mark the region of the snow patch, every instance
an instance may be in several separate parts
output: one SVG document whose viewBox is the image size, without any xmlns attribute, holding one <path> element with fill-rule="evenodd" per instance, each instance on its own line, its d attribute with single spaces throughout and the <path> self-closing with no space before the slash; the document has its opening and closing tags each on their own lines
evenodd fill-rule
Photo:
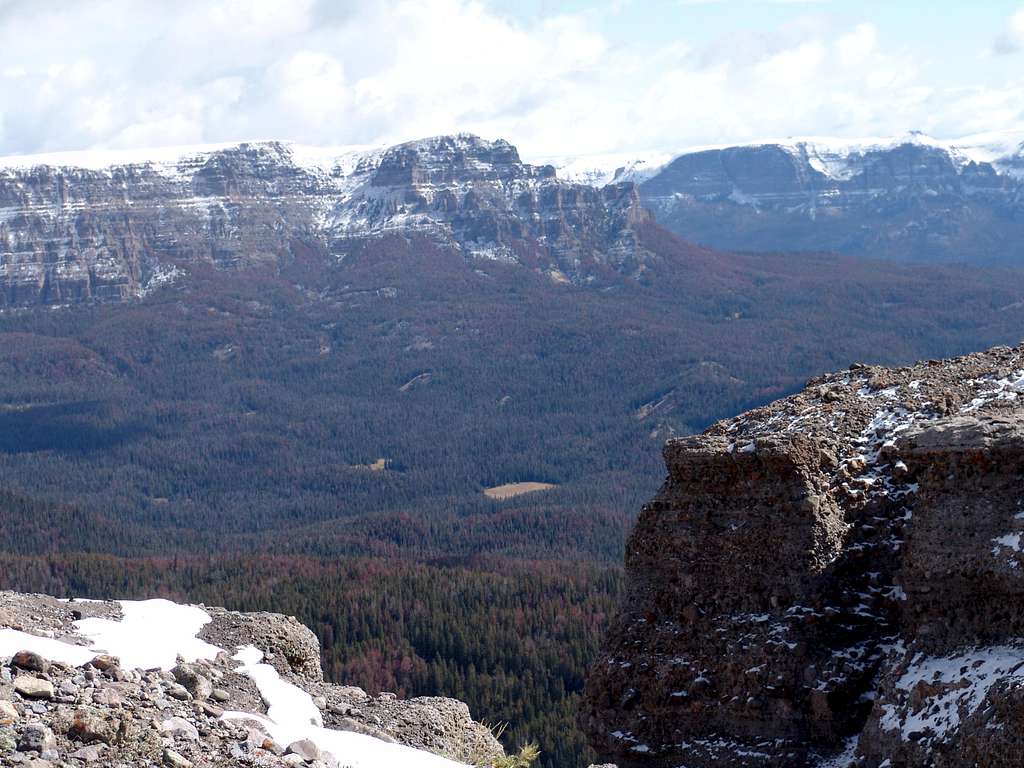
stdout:
<svg viewBox="0 0 1024 768">
<path fill-rule="evenodd" d="M 896 685 L 896 689 L 910 695 L 918 686 L 922 686 L 923 701 L 915 711 L 908 702 L 899 708 L 894 704 L 884 704 L 880 725 L 886 731 L 899 730 L 903 741 L 918 738 L 925 744 L 944 741 L 958 728 L 962 720 L 971 716 L 981 705 L 991 687 L 1001 679 L 1010 678 L 1017 685 L 1024 683 L 1024 648 L 1013 646 L 996 646 L 970 649 L 958 654 L 940 657 L 916 655 Z"/>
<path fill-rule="evenodd" d="M 139 601 L 119 601 L 123 616 L 120 621 L 102 618 L 87 618 L 75 622 L 74 626 L 80 634 L 90 639 L 95 652 L 103 651 L 119 658 L 123 667 L 129 669 L 174 668 L 180 655 L 188 663 L 200 659 L 212 660 L 223 650 L 196 637 L 202 627 L 211 621 L 210 615 L 197 606 L 181 605 L 162 599 Z"/>
<path fill-rule="evenodd" d="M 321 751 L 328 752 L 349 768 L 378 768 L 382 766 L 407 766 L 411 768 L 463 768 L 462 764 L 425 752 L 401 745 L 387 743 L 366 735 L 323 728 L 322 715 L 307 692 L 282 679 L 271 665 L 262 663 L 263 653 L 251 646 L 241 648 L 233 658 L 243 664 L 238 671 L 253 680 L 268 708 L 267 717 L 241 712 L 224 712 L 224 720 L 255 720 L 263 724 L 270 736 L 279 744 L 286 745 L 305 739 L 312 741 Z"/>
<path fill-rule="evenodd" d="M 961 168 L 971 163 L 990 163 L 1001 173 L 1016 175 L 1020 172 L 1015 166 L 1024 150 L 1024 125 L 1010 130 L 985 133 L 951 139 L 938 139 L 916 131 L 889 137 L 842 138 L 815 136 L 792 137 L 759 140 L 738 144 L 718 144 L 694 146 L 686 149 L 677 156 L 736 148 L 777 147 L 798 158 L 804 158 L 813 169 L 834 181 L 844 181 L 853 177 L 858 170 L 858 158 L 873 152 L 889 151 L 908 144 L 933 148 L 947 153 L 954 164 Z"/>
<path fill-rule="evenodd" d="M 0 630 L 0 656 L 12 656 L 21 650 L 31 650 L 50 660 L 77 666 L 87 663 L 101 652 L 119 657 L 123 669 L 171 669 L 182 659 L 187 662 L 214 658 L 224 650 L 195 637 L 210 620 L 209 613 L 196 606 L 182 605 L 161 599 L 140 601 L 118 601 L 122 611 L 121 620 L 93 617 L 74 622 L 75 631 L 92 642 L 84 646 L 6 628 Z M 249 645 L 233 657 L 243 665 L 237 670 L 254 681 L 268 707 L 267 716 L 242 712 L 226 712 L 224 719 L 250 720 L 262 723 L 270 736 L 281 745 L 308 738 L 350 768 L 379 768 L 383 766 L 401 766 L 411 768 L 468 768 L 462 764 L 413 748 L 381 741 L 367 735 L 324 729 L 321 715 L 308 693 L 280 678 L 274 667 L 262 663 L 263 653 Z"/>
<path fill-rule="evenodd" d="M 550 165 L 555 168 L 557 178 L 573 183 L 586 185 L 600 188 L 612 183 L 632 182 L 639 184 L 658 174 L 676 155 L 663 152 L 646 152 L 630 154 L 602 154 L 562 157 L 546 157 L 528 161 L 537 165 Z"/>
<path fill-rule="evenodd" d="M 856 747 L 857 749 L 858 736 L 848 738 L 841 753 L 830 758 L 826 758 L 815 764 L 815 768 L 854 768 L 857 764 Z"/>
<path fill-rule="evenodd" d="M 1009 534 L 993 539 L 993 543 L 997 544 L 997 548 L 1007 548 L 1017 552 L 1021 552 L 1021 541 L 1022 535 L 1018 533 L 1019 534 Z M 994 552 L 999 551 L 996 548 Z"/>
<path fill-rule="evenodd" d="M 974 412 L 983 406 L 996 401 L 1015 401 L 1020 393 L 1024 390 L 1024 368 L 1013 372 L 1008 376 L 997 379 L 990 377 L 973 380 L 968 383 L 980 388 L 973 399 L 961 408 L 962 413 Z"/>
<path fill-rule="evenodd" d="M 139 291 L 140 297 L 145 297 L 161 286 L 170 285 L 185 274 L 184 270 L 179 270 L 175 265 L 158 265 L 149 279 Z"/>
<path fill-rule="evenodd" d="M 992 540 L 994 546 L 991 551 L 994 557 L 1001 558 L 1007 551 L 1018 554 L 1022 552 L 1022 533 L 1015 533 L 997 537 Z M 1020 560 L 1016 557 L 1012 555 L 1006 559 L 1006 565 L 1012 569 L 1018 569 L 1020 566 Z"/>
<path fill-rule="evenodd" d="M 0 168 L 12 170 L 28 170 L 42 166 L 57 168 L 77 168 L 87 170 L 103 170 L 116 167 L 151 165 L 173 167 L 192 158 L 238 148 L 242 142 L 131 149 L 99 149 L 45 153 L 0 157 Z"/>
<path fill-rule="evenodd" d="M 49 659 L 79 666 L 101 653 L 118 656 L 124 669 L 171 669 L 177 664 L 179 655 L 185 660 L 214 659 L 221 649 L 196 638 L 197 633 L 211 620 L 208 614 L 198 607 L 177 604 L 163 599 L 140 601 L 119 601 L 123 616 L 121 620 L 93 617 L 74 622 L 75 631 L 91 642 L 84 646 L 9 629 L 0 629 L 0 656 L 9 656 L 21 650 L 31 650 Z"/>
<path fill-rule="evenodd" d="M 30 650 L 50 660 L 76 666 L 85 664 L 96 656 L 96 652 L 90 648 L 75 645 L 55 639 L 33 635 L 13 629 L 0 629 L 0 657 L 10 657 L 22 650 Z"/>
</svg>

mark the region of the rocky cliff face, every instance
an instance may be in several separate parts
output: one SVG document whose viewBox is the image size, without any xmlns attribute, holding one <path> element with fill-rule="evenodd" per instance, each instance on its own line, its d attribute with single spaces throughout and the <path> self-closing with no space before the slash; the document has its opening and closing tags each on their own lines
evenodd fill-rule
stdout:
<svg viewBox="0 0 1024 768">
<path fill-rule="evenodd" d="M 642 199 L 662 224 L 687 239 L 718 248 L 735 250 L 824 251 L 910 261 L 940 262 L 1019 263 L 1024 232 L 1024 184 L 1020 171 L 1024 151 L 1023 136 L 939 142 L 916 133 L 900 139 L 864 144 L 849 144 L 812 140 L 710 149 L 682 154 L 641 185 Z"/>
<path fill-rule="evenodd" d="M 585 721 L 597 749 L 623 766 L 974 766 L 1018 766 L 1024 725 L 1024 550 L 1024 504 L 1020 481 L 1024 460 L 1024 346 L 895 369 L 859 366 L 814 380 L 801 393 L 710 427 L 702 436 L 672 440 L 664 448 L 668 476 L 659 494 L 643 510 L 627 545 L 628 593 L 589 681 Z"/>
<path fill-rule="evenodd" d="M 79 157 L 15 158 L 0 162 L 0 306 L 65 303 L 91 299 L 134 298 L 202 263 L 225 267 L 284 260 L 311 250 L 327 258 L 343 259 L 354 242 L 393 233 L 405 235 L 419 232 L 461 249 L 468 259 L 497 259 L 525 264 L 559 281 L 588 282 L 613 273 L 634 275 L 643 270 L 644 255 L 632 227 L 647 219 L 633 184 L 595 188 L 558 180 L 552 167 L 525 165 L 509 143 L 463 135 L 432 138 L 380 150 L 311 155 L 308 149 L 273 142 L 191 151 L 157 161 L 141 156 L 106 165 Z"/>
<path fill-rule="evenodd" d="M 62 601 L 47 596 L 0 592 L 0 764 L 41 768 L 53 766 L 236 766 L 241 765 L 373 768 L 387 764 L 423 768 L 456 768 L 465 764 L 488 765 L 504 753 L 489 729 L 473 721 L 463 702 L 434 697 L 402 701 L 387 693 L 374 698 L 358 688 L 324 683 L 316 636 L 293 618 L 268 613 L 250 614 L 157 601 L 128 602 Z"/>
</svg>

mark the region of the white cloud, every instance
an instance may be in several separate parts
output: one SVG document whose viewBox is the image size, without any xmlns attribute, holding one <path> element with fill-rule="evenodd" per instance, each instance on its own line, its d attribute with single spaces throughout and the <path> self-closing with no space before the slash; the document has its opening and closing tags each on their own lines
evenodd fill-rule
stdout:
<svg viewBox="0 0 1024 768">
<path fill-rule="evenodd" d="M 1008 19 L 1005 29 L 996 39 L 993 45 L 993 51 L 998 54 L 1011 54 L 1016 53 L 1024 49 L 1024 8 L 1021 8 Z"/>
<path fill-rule="evenodd" d="M 682 37 L 668 44 L 614 44 L 601 33 L 595 13 L 549 15 L 516 22 L 482 0 L 178 0 L 95 0 L 69 4 L 0 0 L 0 154 L 92 147 L 122 147 L 280 137 L 313 144 L 389 142 L 460 130 L 513 140 L 527 157 L 655 149 L 797 134 L 870 135 L 900 133 L 911 127 L 948 135 L 1019 122 L 1024 111 L 1024 88 L 1012 82 L 1002 89 L 929 87 L 914 56 L 885 46 L 871 23 L 838 28 L 825 17 L 805 16 L 772 30 L 737 31 L 721 41 Z"/>
</svg>

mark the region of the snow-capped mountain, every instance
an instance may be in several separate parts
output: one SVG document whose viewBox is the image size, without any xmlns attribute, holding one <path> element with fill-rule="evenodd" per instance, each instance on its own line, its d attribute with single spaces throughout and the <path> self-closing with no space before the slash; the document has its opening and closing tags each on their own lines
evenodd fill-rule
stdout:
<svg viewBox="0 0 1024 768">
<path fill-rule="evenodd" d="M 462 134 L 434 137 L 393 146 L 317 148 L 273 141 L 150 150 L 87 152 L 0 158 L 0 307 L 137 297 L 182 278 L 196 263 L 225 267 L 275 264 L 311 255 L 341 263 L 370 239 L 421 237 L 461 253 L 470 262 L 496 261 L 521 266 L 560 282 L 591 284 L 648 275 L 652 262 L 636 234 L 653 217 L 683 238 L 724 250 L 825 251 L 902 260 L 1018 263 L 1024 252 L 1024 136 L 1024 130 L 983 134 L 949 142 L 914 133 L 891 139 L 844 140 L 805 138 L 693 149 L 674 157 L 657 153 L 572 157 L 527 164 L 510 143 Z"/>
<path fill-rule="evenodd" d="M 641 184 L 641 199 L 661 223 L 687 239 L 720 248 L 747 250 L 817 250 L 902 260 L 1018 263 L 1024 254 L 1024 131 L 1020 130 L 982 134 L 955 140 L 938 140 L 916 132 L 898 137 L 852 141 L 822 138 L 787 139 L 734 146 L 698 147 L 681 154 Z"/>
<path fill-rule="evenodd" d="M 648 219 L 633 185 L 590 186 L 559 179 L 553 166 L 524 164 L 511 144 L 462 134 L 425 139 L 390 147 L 311 148 L 280 142 L 259 142 L 144 152 L 77 153 L 0 159 L 0 304 L 17 305 L 138 296 L 186 271 L 190 263 L 207 262 L 221 267 L 273 262 L 312 250 L 341 261 L 362 241 L 390 236 L 423 236 L 461 251 L 467 259 L 523 264 L 558 281 L 589 282 L 611 273 L 635 275 L 644 265 L 633 227 Z"/>
</svg>

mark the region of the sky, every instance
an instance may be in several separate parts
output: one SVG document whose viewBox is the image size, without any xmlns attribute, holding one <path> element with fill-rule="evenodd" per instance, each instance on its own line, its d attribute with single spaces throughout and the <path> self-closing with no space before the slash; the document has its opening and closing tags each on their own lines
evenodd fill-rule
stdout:
<svg viewBox="0 0 1024 768">
<path fill-rule="evenodd" d="M 389 143 L 459 131 L 512 141 L 526 159 L 618 153 L 671 152 L 694 146 L 797 136 L 891 136 L 917 129 L 943 139 L 1024 125 L 1024 1 L 1016 0 L 309 0 L 0 0 L 0 155 L 103 148 L 118 149 L 279 138 L 318 146 Z"/>
</svg>

